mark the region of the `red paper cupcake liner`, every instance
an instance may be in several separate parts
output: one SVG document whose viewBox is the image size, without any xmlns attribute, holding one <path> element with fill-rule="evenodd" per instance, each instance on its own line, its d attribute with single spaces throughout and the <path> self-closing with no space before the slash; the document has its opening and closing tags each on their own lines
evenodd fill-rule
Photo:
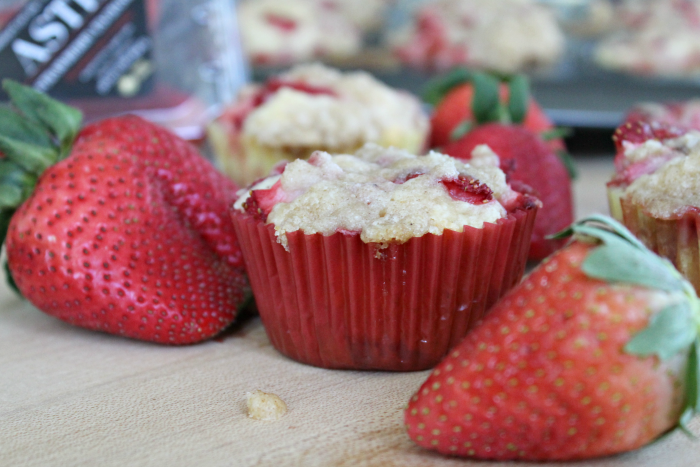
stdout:
<svg viewBox="0 0 700 467">
<path fill-rule="evenodd" d="M 676 218 L 667 219 L 657 218 L 650 215 L 641 207 L 630 202 L 623 197 L 620 201 L 623 224 L 650 249 L 661 256 L 670 260 L 674 265 L 691 283 L 699 294 L 700 292 L 700 213 L 697 208 L 690 208 Z"/>
<path fill-rule="evenodd" d="M 376 244 L 364 243 L 358 234 L 307 235 L 299 231 L 287 233 L 288 251 L 278 241 L 273 227 L 236 211 L 233 215 L 235 228 L 241 245 L 260 316 L 273 346 L 289 358 L 318 367 L 366 370 L 410 371 L 431 368 L 460 340 L 501 296 L 521 279 L 525 269 L 529 243 L 537 209 L 529 204 L 495 223 L 486 223 L 481 229 L 465 227 L 464 232 L 445 230 L 442 235 L 428 234 L 382 249 Z"/>
</svg>

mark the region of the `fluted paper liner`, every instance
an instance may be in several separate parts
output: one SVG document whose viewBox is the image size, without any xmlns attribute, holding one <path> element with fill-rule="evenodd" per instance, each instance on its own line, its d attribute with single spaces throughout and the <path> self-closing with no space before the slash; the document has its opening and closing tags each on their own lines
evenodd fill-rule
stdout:
<svg viewBox="0 0 700 467">
<path fill-rule="evenodd" d="M 527 206 L 494 223 L 486 223 L 482 229 L 465 227 L 464 232 L 445 230 L 442 235 L 427 234 L 383 249 L 376 244 L 365 244 L 358 234 L 307 235 L 299 231 L 287 233 L 289 252 L 277 241 L 274 228 L 237 211 L 233 216 L 260 316 L 273 346 L 289 358 L 312 365 L 327 368 L 405 371 L 426 369 L 435 366 L 501 296 L 521 279 L 525 269 L 530 237 L 537 209 Z"/>
<path fill-rule="evenodd" d="M 649 214 L 641 207 L 627 200 L 623 197 L 618 197 L 623 224 L 650 249 L 661 256 L 669 259 L 674 265 L 692 284 L 700 294 L 700 248 L 699 244 L 700 230 L 700 213 L 697 208 L 690 208 L 681 215 L 667 219 L 654 217 Z"/>
</svg>

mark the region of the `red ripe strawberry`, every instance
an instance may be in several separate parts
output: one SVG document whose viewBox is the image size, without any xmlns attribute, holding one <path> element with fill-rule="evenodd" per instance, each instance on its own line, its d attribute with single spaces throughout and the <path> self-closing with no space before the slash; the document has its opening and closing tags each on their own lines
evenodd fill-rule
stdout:
<svg viewBox="0 0 700 467">
<path fill-rule="evenodd" d="M 575 240 L 539 266 L 496 305 L 476 328 L 441 362 L 410 401 L 404 414 L 409 436 L 419 445 L 447 454 L 487 459 L 568 460 L 616 454 L 643 446 L 669 430 L 688 421 L 700 407 L 698 353 L 699 302 L 691 285 L 665 260 L 651 253 L 620 224 L 601 216 L 577 222 L 567 234 L 574 232 Z"/>
<path fill-rule="evenodd" d="M 530 97 L 528 79 L 522 75 L 515 75 L 505 78 L 480 72 L 474 72 L 456 68 L 450 73 L 438 78 L 429 84 L 425 99 L 435 106 L 431 119 L 430 147 L 438 148 L 448 144 L 475 126 L 491 122 L 520 124 L 543 137 L 554 151 L 566 151 L 563 140 L 555 135 L 559 132 L 536 101 Z"/>
<path fill-rule="evenodd" d="M 492 123 L 474 128 L 456 141 L 443 147 L 441 152 L 460 159 L 469 160 L 475 147 L 485 143 L 499 156 L 501 169 L 505 172 L 510 183 L 524 184 L 531 188 L 532 193 L 542 201 L 543 206 L 538 214 L 534 228 L 529 255 L 530 259 L 541 260 L 562 245 L 562 241 L 547 239 L 546 237 L 559 231 L 569 225 L 573 220 L 573 203 L 570 177 L 563 162 L 536 134 L 521 126 Z"/>
<path fill-rule="evenodd" d="M 244 300 L 248 287 L 229 209 L 235 199 L 237 187 L 213 168 L 191 145 L 166 130 L 134 116 L 109 119 L 85 127 L 72 143 L 80 123 L 80 113 L 16 83 L 3 83 L 15 106 L 15 113 L 6 112 L 13 124 L 0 129 L 0 146 L 8 158 L 2 161 L 0 200 L 9 271 L 21 294 L 41 310 L 74 325 L 133 338 L 169 344 L 189 344 L 214 336 L 233 321 L 238 307 Z"/>
<path fill-rule="evenodd" d="M 431 147 L 441 147 L 451 142 L 453 132 L 464 122 L 475 122 L 471 107 L 474 93 L 474 86 L 470 83 L 464 83 L 450 90 L 436 106 L 431 117 L 431 126 L 430 143 Z M 530 97 L 525 117 L 521 124 L 537 134 L 554 129 L 554 125 L 536 101 Z M 505 84 L 501 84 L 500 89 L 501 100 L 508 100 L 508 88 Z"/>
</svg>

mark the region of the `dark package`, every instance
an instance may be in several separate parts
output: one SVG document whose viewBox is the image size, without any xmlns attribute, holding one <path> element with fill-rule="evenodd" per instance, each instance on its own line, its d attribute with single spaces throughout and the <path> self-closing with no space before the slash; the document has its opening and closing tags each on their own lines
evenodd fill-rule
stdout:
<svg viewBox="0 0 700 467">
<path fill-rule="evenodd" d="M 206 123 L 218 114 L 222 105 L 233 100 L 237 90 L 248 78 L 238 38 L 234 1 L 225 0 L 0 0 L 0 78 L 11 78 L 34 87 L 81 109 L 87 121 L 125 113 L 134 113 L 169 128 L 184 138 L 195 142 L 204 139 Z M 0 93 L 0 101 L 7 97 Z"/>
</svg>

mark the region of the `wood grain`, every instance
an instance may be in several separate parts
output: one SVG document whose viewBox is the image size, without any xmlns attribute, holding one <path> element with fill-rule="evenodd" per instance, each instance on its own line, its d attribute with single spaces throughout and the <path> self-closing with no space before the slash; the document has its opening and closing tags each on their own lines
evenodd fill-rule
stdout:
<svg viewBox="0 0 700 467">
<path fill-rule="evenodd" d="M 220 340 L 187 347 L 174 348 L 152 345 L 74 328 L 45 315 L 14 296 L 3 284 L 0 293 L 0 466 L 300 466 L 435 467 L 488 465 L 494 467 L 513 464 L 475 462 L 446 458 L 413 446 L 402 428 L 402 407 L 427 376 L 428 372 L 404 373 L 361 372 L 323 370 L 289 361 L 271 347 L 258 318 L 250 318 Z M 661 441 L 630 454 L 574 464 L 579 467 L 697 466 L 700 458 L 700 444 L 676 433 Z M 611 158 L 585 158 L 580 161 L 581 175 L 575 186 L 578 216 L 607 211 L 604 184 L 611 171 Z M 245 393 L 257 389 L 278 394 L 287 404 L 290 412 L 279 421 L 266 423 L 245 417 Z M 700 421 L 696 418 L 690 426 L 700 433 Z"/>
</svg>

